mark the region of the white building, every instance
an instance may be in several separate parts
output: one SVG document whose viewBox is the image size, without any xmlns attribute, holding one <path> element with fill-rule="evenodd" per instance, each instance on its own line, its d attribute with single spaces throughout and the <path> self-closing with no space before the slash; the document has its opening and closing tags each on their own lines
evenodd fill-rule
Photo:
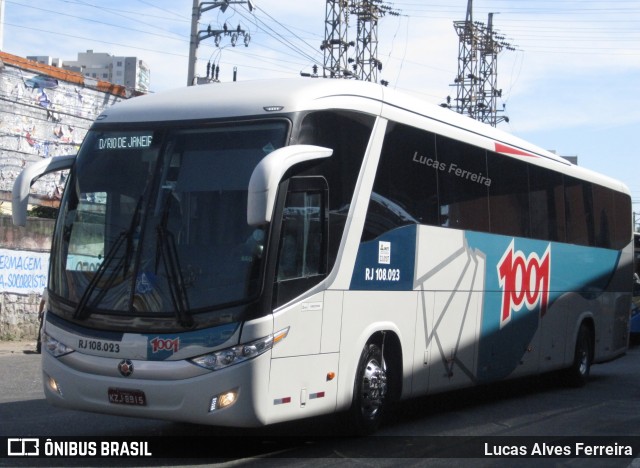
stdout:
<svg viewBox="0 0 640 468">
<path fill-rule="evenodd" d="M 51 66 L 58 67 L 62 68 L 62 63 L 60 59 L 58 58 L 53 58 L 50 56 L 28 56 L 27 59 L 33 61 L 37 62 L 41 64 Z"/>
<path fill-rule="evenodd" d="M 145 93 L 149 92 L 150 82 L 150 70 L 146 63 L 136 57 L 113 56 L 107 53 L 95 53 L 92 49 L 85 52 L 79 53 L 76 61 L 63 61 L 61 65 L 58 59 L 52 59 L 47 56 L 31 56 L 26 58 L 48 65 L 61 66 L 66 69 L 82 73 L 85 77 L 105 81 L 122 86 L 126 88 Z"/>
</svg>

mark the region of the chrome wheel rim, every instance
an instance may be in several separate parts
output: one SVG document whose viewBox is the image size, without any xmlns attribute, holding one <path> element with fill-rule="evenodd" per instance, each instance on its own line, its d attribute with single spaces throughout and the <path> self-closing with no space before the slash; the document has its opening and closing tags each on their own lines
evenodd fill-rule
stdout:
<svg viewBox="0 0 640 468">
<path fill-rule="evenodd" d="M 368 419 L 374 419 L 379 413 L 382 407 L 387 391 L 387 378 L 386 373 L 374 357 L 367 362 L 362 376 L 362 380 L 360 405 L 363 416 Z"/>
<path fill-rule="evenodd" d="M 580 355 L 579 371 L 581 375 L 585 375 L 588 371 L 588 352 L 585 350 L 583 350 Z"/>
</svg>

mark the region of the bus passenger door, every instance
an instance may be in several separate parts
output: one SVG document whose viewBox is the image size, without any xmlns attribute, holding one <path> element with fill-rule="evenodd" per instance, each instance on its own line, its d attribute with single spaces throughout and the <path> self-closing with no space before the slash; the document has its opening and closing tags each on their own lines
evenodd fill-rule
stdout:
<svg viewBox="0 0 640 468">
<path fill-rule="evenodd" d="M 279 229 L 274 229 L 274 236 L 279 239 L 273 293 L 273 308 L 277 311 L 274 316 L 276 330 L 291 327 L 288 336 L 275 352 L 281 356 L 319 354 L 322 324 L 323 293 L 318 293 L 302 301 L 297 301 L 285 307 L 284 306 L 313 287 L 325 278 L 327 266 L 327 231 L 328 227 L 326 206 L 328 193 L 327 182 L 323 177 L 294 177 L 281 184 L 280 190 L 286 194 L 284 204 L 278 207 Z"/>
<path fill-rule="evenodd" d="M 305 294 L 325 278 L 327 270 L 327 215 L 328 187 L 324 177 L 294 177 L 280 186 L 286 191 L 285 203 L 279 210 L 279 232 L 273 232 L 279 239 L 273 294 L 275 330 L 289 328 L 287 338 L 273 348 L 270 387 L 270 401 L 274 402 L 270 419 L 271 422 L 314 415 L 332 410 L 336 400 L 336 382 L 326 377 L 337 372 L 337 353 L 321 353 L 321 343 L 325 305 L 325 292 L 321 291 L 314 294 Z"/>
</svg>

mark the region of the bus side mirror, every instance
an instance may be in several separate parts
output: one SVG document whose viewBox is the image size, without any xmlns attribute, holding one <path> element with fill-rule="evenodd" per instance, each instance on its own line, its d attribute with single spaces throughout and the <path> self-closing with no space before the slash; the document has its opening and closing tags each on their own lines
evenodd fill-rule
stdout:
<svg viewBox="0 0 640 468">
<path fill-rule="evenodd" d="M 288 169 L 299 163 L 328 157 L 333 154 L 333 149 L 309 145 L 292 145 L 275 150 L 260 161 L 254 170 L 250 178 L 248 190 L 247 221 L 250 226 L 259 226 L 271 221 L 277 190 L 282 178 Z"/>
<path fill-rule="evenodd" d="M 13 224 L 19 226 L 25 226 L 26 224 L 28 202 L 30 187 L 39 178 L 49 173 L 63 170 L 70 169 L 75 161 L 76 155 L 68 155 L 64 156 L 57 156 L 41 160 L 23 169 L 16 179 L 14 183 L 12 194 L 12 214 Z"/>
</svg>

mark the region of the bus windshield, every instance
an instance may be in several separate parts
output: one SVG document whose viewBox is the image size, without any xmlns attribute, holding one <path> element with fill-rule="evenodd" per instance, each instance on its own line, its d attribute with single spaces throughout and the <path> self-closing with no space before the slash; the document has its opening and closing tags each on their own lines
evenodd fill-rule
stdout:
<svg viewBox="0 0 640 468">
<path fill-rule="evenodd" d="M 75 308 L 74 317 L 81 320 L 94 313 L 139 316 L 174 315 L 181 325 L 191 326 L 193 314 L 249 301 L 259 292 L 263 248 L 267 229 L 247 225 L 247 192 L 250 176 L 257 163 L 269 153 L 284 145 L 288 130 L 287 121 L 279 121 L 249 122 L 185 129 L 95 129 L 89 132 L 79 153 L 64 195 L 52 250 L 51 288 L 53 293 L 70 300 Z"/>
</svg>

